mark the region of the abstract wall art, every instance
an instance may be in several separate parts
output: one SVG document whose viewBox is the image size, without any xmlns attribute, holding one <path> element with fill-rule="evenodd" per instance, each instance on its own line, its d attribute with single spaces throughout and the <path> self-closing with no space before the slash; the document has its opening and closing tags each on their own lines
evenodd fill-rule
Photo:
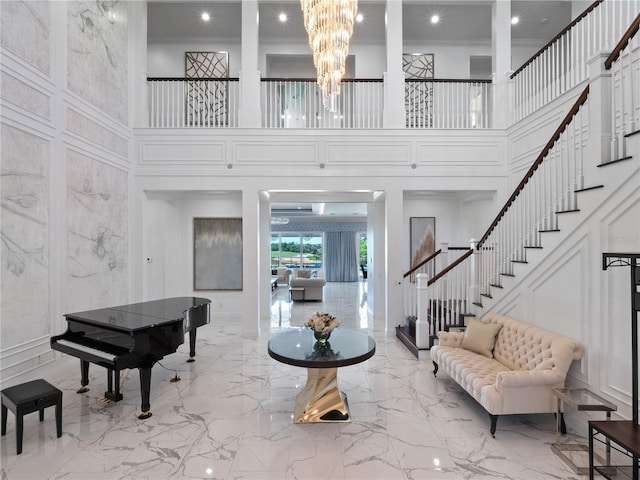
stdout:
<svg viewBox="0 0 640 480">
<path fill-rule="evenodd" d="M 191 125 L 207 125 L 222 126 L 228 124 L 228 52 L 185 52 L 185 76 L 189 80 L 187 84 L 187 100 L 186 107 L 187 123 Z"/>
<path fill-rule="evenodd" d="M 242 290 L 243 286 L 242 223 L 242 218 L 194 218 L 194 290 Z"/>
<path fill-rule="evenodd" d="M 410 217 L 410 244 L 411 260 L 410 264 L 411 268 L 417 265 L 422 261 L 435 252 L 435 217 Z"/>
<path fill-rule="evenodd" d="M 403 64 L 403 70 L 406 79 L 405 88 L 406 127 L 433 127 L 433 82 L 425 82 L 425 80 L 430 80 L 434 79 L 434 54 L 403 54 L 402 58 Z M 419 102 L 414 100 L 419 98 Z"/>
</svg>

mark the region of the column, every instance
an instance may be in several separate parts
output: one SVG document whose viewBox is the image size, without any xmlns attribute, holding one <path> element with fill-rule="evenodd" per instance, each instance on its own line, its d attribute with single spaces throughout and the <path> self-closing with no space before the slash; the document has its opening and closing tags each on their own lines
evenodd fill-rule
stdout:
<svg viewBox="0 0 640 480">
<path fill-rule="evenodd" d="M 386 263 L 386 314 L 387 328 L 391 328 L 400 323 L 403 317 L 403 293 L 402 289 L 403 273 L 403 249 L 407 244 L 408 233 L 403 228 L 403 201 L 402 190 L 398 188 L 387 190 L 385 198 L 385 215 L 386 227 L 385 231 L 386 237 L 385 241 Z"/>
<path fill-rule="evenodd" d="M 240 78 L 240 101 L 239 126 L 246 128 L 261 128 L 260 75 L 258 67 L 259 17 L 258 0 L 244 0 L 241 2 L 242 8 L 242 17 L 241 48 L 242 54 Z"/>
<path fill-rule="evenodd" d="M 491 125 L 494 128 L 507 128 L 512 105 L 510 88 L 512 83 L 510 76 L 512 72 L 511 67 L 511 1 L 495 0 L 492 6 L 492 46 L 493 68 L 492 78 L 493 86 L 493 113 Z"/>
<path fill-rule="evenodd" d="M 262 269 L 258 268 L 260 256 L 259 251 L 260 244 L 259 237 L 260 204 L 257 190 L 244 189 L 242 195 L 242 223 L 243 245 L 243 289 L 242 296 L 243 306 L 242 333 L 244 337 L 253 338 L 259 334 L 259 313 L 261 277 L 259 273 Z M 270 284 L 266 281 L 264 288 L 270 288 Z"/>
<path fill-rule="evenodd" d="M 386 7 L 386 69 L 384 87 L 384 109 L 383 124 L 384 128 L 405 128 L 404 73 L 402 67 L 403 39 L 402 16 L 402 1 L 396 0 L 386 0 Z"/>
</svg>

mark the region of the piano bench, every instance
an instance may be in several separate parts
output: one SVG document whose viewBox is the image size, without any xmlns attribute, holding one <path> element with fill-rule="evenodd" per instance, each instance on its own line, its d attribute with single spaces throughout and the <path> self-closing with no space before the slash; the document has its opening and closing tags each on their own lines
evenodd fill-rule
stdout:
<svg viewBox="0 0 640 480">
<path fill-rule="evenodd" d="M 44 419 L 44 408 L 56 405 L 56 423 L 57 437 L 60 438 L 62 434 L 62 392 L 41 378 L 32 381 L 4 389 L 0 392 L 1 400 L 1 434 L 3 437 L 6 433 L 7 417 L 7 409 L 11 410 L 14 414 L 16 418 L 16 440 L 17 454 L 22 454 L 23 426 L 23 416 L 26 414 L 39 411 L 39 418 L 41 423 Z"/>
</svg>

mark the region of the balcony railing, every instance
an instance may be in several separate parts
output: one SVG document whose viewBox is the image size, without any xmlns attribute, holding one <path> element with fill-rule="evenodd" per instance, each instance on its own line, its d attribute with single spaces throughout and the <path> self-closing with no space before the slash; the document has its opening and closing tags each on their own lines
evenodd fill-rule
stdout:
<svg viewBox="0 0 640 480">
<path fill-rule="evenodd" d="M 631 0 L 624 2 L 612 0 L 597 0 L 570 24 L 511 75 L 514 85 L 513 123 L 519 121 L 566 92 L 588 79 L 588 63 L 598 53 L 611 51 L 616 43 L 637 15 L 640 8 L 640 0 Z"/>
<path fill-rule="evenodd" d="M 263 128 L 282 128 L 317 129 L 327 128 L 356 129 L 374 129 L 383 127 L 385 85 L 383 79 L 343 79 L 336 112 L 330 112 L 323 107 L 320 89 L 314 79 L 262 79 L 260 89 L 261 124 Z M 240 84 L 237 78 L 213 79 L 165 78 L 148 78 L 149 103 L 149 126 L 160 128 L 240 128 L 238 117 L 240 101 Z M 430 79 L 432 80 L 406 80 L 404 92 L 406 119 L 405 128 L 417 129 L 490 128 L 491 81 Z"/>
<path fill-rule="evenodd" d="M 199 79 L 181 78 L 148 78 L 149 96 L 149 123 L 150 127 L 167 128 L 181 128 L 185 127 L 202 128 L 232 128 L 238 126 L 239 97 L 239 78 L 203 78 Z"/>
<path fill-rule="evenodd" d="M 406 124 L 407 128 L 436 128 L 440 129 L 485 128 L 490 128 L 491 92 L 491 81 L 476 80 L 434 79 L 425 80 L 407 79 L 405 83 L 405 94 Z"/>
<path fill-rule="evenodd" d="M 261 79 L 262 127 L 267 128 L 381 128 L 384 96 L 383 91 L 384 84 L 382 79 L 343 80 L 336 113 L 330 112 L 323 107 L 322 94 L 315 79 L 276 79 Z"/>
</svg>

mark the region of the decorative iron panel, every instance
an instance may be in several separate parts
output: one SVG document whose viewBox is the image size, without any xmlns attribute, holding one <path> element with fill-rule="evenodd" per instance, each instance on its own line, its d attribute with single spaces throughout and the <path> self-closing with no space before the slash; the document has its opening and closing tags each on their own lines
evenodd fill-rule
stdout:
<svg viewBox="0 0 640 480">
<path fill-rule="evenodd" d="M 186 117 L 188 125 L 203 126 L 226 126 L 228 122 L 228 52 L 185 52 L 185 75 L 187 79 L 195 79 L 187 82 L 186 99 Z"/>
</svg>

